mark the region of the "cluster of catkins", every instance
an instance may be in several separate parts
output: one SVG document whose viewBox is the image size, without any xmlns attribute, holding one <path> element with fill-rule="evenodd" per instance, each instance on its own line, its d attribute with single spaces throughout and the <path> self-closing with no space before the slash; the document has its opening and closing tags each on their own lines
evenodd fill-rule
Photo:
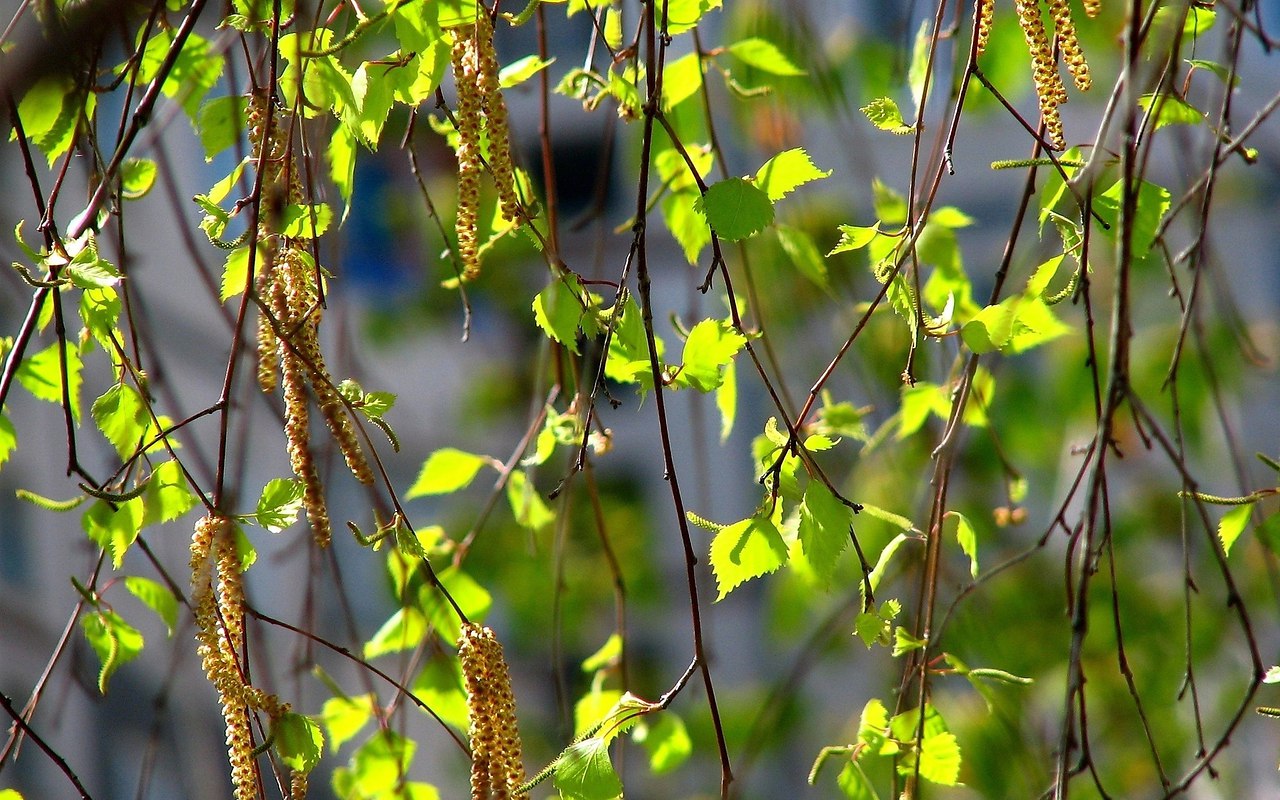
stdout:
<svg viewBox="0 0 1280 800">
<path fill-rule="evenodd" d="M 499 86 L 499 67 L 493 43 L 492 21 L 483 4 L 478 4 L 475 23 L 454 28 L 451 55 L 457 93 L 456 120 L 458 135 L 456 154 L 458 162 L 458 203 L 456 221 L 459 257 L 462 264 L 464 279 L 469 280 L 479 276 L 480 266 L 477 227 L 480 196 L 480 177 L 484 161 L 482 153 L 482 134 L 488 134 L 488 165 L 497 190 L 503 216 L 514 222 L 521 222 L 522 214 L 515 178 L 510 146 L 507 110 Z"/>
<path fill-rule="evenodd" d="M 1089 68 L 1081 48 L 1068 0 L 1046 0 L 1053 26 L 1052 40 L 1042 19 L 1041 0 L 1014 0 L 1019 22 L 1032 57 L 1033 78 L 1050 146 L 1059 150 L 1066 147 L 1060 108 L 1069 99 L 1053 52 L 1055 42 L 1077 88 L 1085 92 L 1092 84 Z M 990 32 L 996 0 L 977 0 L 977 51 L 983 53 Z M 1084 0 L 1083 5 L 1087 16 L 1094 17 L 1100 12 L 1101 0 Z"/>
<path fill-rule="evenodd" d="M 255 96 L 249 104 L 249 135 L 255 157 L 260 157 L 263 171 L 264 219 L 260 224 L 259 242 L 264 258 L 256 278 L 256 289 L 263 308 L 258 324 L 258 380 L 263 392 L 274 392 L 282 383 L 286 418 L 285 432 L 292 469 L 303 485 L 305 511 L 317 544 L 327 546 L 331 539 L 331 525 L 323 493 L 323 488 L 310 447 L 309 428 L 310 398 L 313 394 L 316 406 L 353 475 L 362 483 L 371 484 L 375 478 L 360 444 L 348 412 L 328 370 L 317 338 L 322 314 L 319 268 L 305 248 L 276 229 L 278 214 L 271 204 L 300 204 L 303 196 L 297 169 L 290 167 L 289 133 L 285 115 L 276 111 L 268 134 L 266 100 Z"/>
<path fill-rule="evenodd" d="M 244 596 L 233 521 L 224 516 L 210 513 L 196 523 L 190 548 L 191 598 L 197 629 L 198 652 L 207 677 L 218 693 L 226 728 L 226 741 L 236 800 L 253 800 L 259 796 L 250 714 L 261 711 L 273 722 L 290 711 L 290 707 L 275 696 L 249 684 L 238 660 L 244 644 Z M 306 776 L 296 772 L 292 777 L 290 800 L 301 800 L 306 794 Z"/>
<path fill-rule="evenodd" d="M 521 746 L 509 673 L 501 645 L 490 628 L 468 623 L 462 626 L 458 649 L 460 663 L 467 695 L 470 722 L 469 735 L 472 758 L 471 785 L 471 800 L 505 800 L 526 795 L 520 790 L 526 779 L 521 756 Z"/>
</svg>

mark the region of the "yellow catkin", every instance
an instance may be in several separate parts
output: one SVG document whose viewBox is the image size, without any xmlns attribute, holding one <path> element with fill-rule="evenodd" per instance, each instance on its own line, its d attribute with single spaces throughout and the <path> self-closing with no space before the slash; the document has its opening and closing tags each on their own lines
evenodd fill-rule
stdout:
<svg viewBox="0 0 1280 800">
<path fill-rule="evenodd" d="M 312 390 L 317 400 L 317 406 L 349 469 L 358 481 L 367 485 L 373 483 L 374 477 L 345 406 L 325 363 L 318 339 L 318 329 L 322 311 L 317 301 L 318 295 L 315 286 L 314 270 L 296 249 L 285 252 L 286 294 L 290 299 L 290 307 L 296 321 L 292 327 L 294 347 L 306 367 Z"/>
<path fill-rule="evenodd" d="M 1044 120 L 1050 143 L 1054 149 L 1063 149 L 1065 143 L 1059 106 L 1066 101 L 1066 92 L 1052 54 L 1052 49 L 1042 19 L 1038 0 L 1016 0 L 1015 4 L 1022 30 L 1032 58 L 1033 78 L 1039 100 L 1041 115 Z"/>
<path fill-rule="evenodd" d="M 219 515 L 209 515 L 197 522 L 191 545 L 192 599 L 197 629 L 198 652 L 207 677 L 218 693 L 226 728 L 226 742 L 236 800 L 252 800 L 257 797 L 257 781 L 254 766 L 252 731 L 243 678 L 237 663 L 238 644 L 243 638 L 243 597 L 239 579 L 239 565 L 234 553 L 234 529 L 230 519 Z M 217 592 L 214 587 L 214 571 L 218 573 Z"/>
<path fill-rule="evenodd" d="M 1101 0 L 1082 0 L 1083 7 L 1087 16 L 1091 18 L 1095 17 L 1101 12 Z"/>
<path fill-rule="evenodd" d="M 515 184 L 507 110 L 500 88 L 498 59 L 494 48 L 492 23 L 486 11 L 480 6 L 474 30 L 474 46 L 476 54 L 477 79 L 484 120 L 488 134 L 489 167 L 498 193 L 503 216 L 516 223 L 521 219 L 521 206 Z"/>
<path fill-rule="evenodd" d="M 977 5 L 975 11 L 977 21 L 976 40 L 976 50 L 979 55 L 985 52 L 994 19 L 994 12 L 995 0 L 977 0 Z"/>
<path fill-rule="evenodd" d="M 309 445 L 309 417 L 306 384 L 306 368 L 295 349 L 282 340 L 279 350 L 285 408 L 285 433 L 288 453 L 293 471 L 302 483 L 304 508 L 316 542 L 323 547 L 331 541 L 331 525 L 324 498 L 323 487 Z M 295 324 L 295 309 L 298 299 L 288 297 L 284 278 L 282 274 L 272 285 L 268 302 L 283 331 L 291 330 Z"/>
<path fill-rule="evenodd" d="M 308 778 L 307 773 L 296 771 L 291 772 L 290 785 L 289 800 L 305 800 L 308 789 Z"/>
<path fill-rule="evenodd" d="M 457 95 L 456 119 L 459 137 L 456 152 L 458 163 L 458 192 L 456 224 L 459 257 L 462 264 L 464 279 L 471 280 L 479 275 L 478 239 L 477 227 L 480 196 L 481 132 L 481 108 L 483 100 L 479 84 L 475 40 L 475 25 L 454 29 L 455 38 L 451 52 Z"/>
<path fill-rule="evenodd" d="M 468 623 L 463 626 L 459 642 L 459 658 L 467 694 L 470 723 L 469 732 L 472 754 L 471 796 L 473 800 L 484 800 L 522 796 L 517 790 L 525 781 L 521 746 L 509 673 L 500 644 L 490 628 Z"/>
<path fill-rule="evenodd" d="M 1050 13 L 1055 25 L 1055 35 L 1059 44 L 1066 67 L 1073 77 L 1078 90 L 1086 91 L 1090 88 L 1092 83 L 1088 65 L 1080 44 L 1068 0 L 1049 0 Z"/>
</svg>

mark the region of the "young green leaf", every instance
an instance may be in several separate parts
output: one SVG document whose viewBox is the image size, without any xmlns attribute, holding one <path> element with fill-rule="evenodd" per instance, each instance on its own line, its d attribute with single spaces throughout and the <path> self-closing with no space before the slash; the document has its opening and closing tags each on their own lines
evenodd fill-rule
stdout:
<svg viewBox="0 0 1280 800">
<path fill-rule="evenodd" d="M 110 678 L 120 666 L 136 658 L 142 652 L 144 640 L 140 632 L 126 622 L 114 611 L 106 610 L 99 610 L 82 617 L 81 621 L 86 638 L 100 659 L 101 665 L 98 680 L 99 692 L 105 695 Z"/>
<path fill-rule="evenodd" d="M 4 415 L 0 413 L 0 469 L 5 464 L 17 446 L 17 439 L 16 430 L 12 422 Z"/>
<path fill-rule="evenodd" d="M 1144 113 L 1153 114 L 1154 125 L 1153 130 L 1157 130 L 1168 125 L 1196 125 L 1205 121 L 1204 114 L 1176 94 L 1167 93 L 1144 93 L 1138 100 L 1138 105 L 1143 109 Z"/>
<path fill-rule="evenodd" d="M 566 748 L 558 759 L 554 779 L 555 786 L 560 790 L 562 796 L 571 800 L 613 800 L 622 794 L 623 786 L 609 758 L 608 743 L 598 738 L 590 738 Z"/>
<path fill-rule="evenodd" d="M 117 383 L 112 386 L 91 405 L 91 415 L 100 430 L 122 458 L 129 457 L 143 442 L 151 425 L 151 419 L 141 396 L 132 385 Z"/>
<path fill-rule="evenodd" d="M 534 485 L 527 478 L 525 471 L 516 469 L 509 476 L 506 493 L 512 511 L 518 524 L 532 531 L 540 531 L 555 520 L 554 513 L 549 509 Z"/>
<path fill-rule="evenodd" d="M 554 63 L 555 58 L 543 59 L 535 55 L 528 55 L 503 66 L 499 73 L 499 84 L 501 89 L 508 89 L 519 85 Z"/>
<path fill-rule="evenodd" d="M 1254 503 L 1250 503 L 1236 506 L 1227 511 L 1219 522 L 1217 532 L 1225 554 L 1229 555 L 1232 548 L 1246 528 L 1250 520 Z"/>
<path fill-rule="evenodd" d="M 947 514 L 954 517 L 957 521 L 956 534 L 958 543 L 963 553 L 969 558 L 971 578 L 977 579 L 979 572 L 977 553 L 977 540 L 976 533 L 969 519 L 963 514 L 952 511 Z"/>
<path fill-rule="evenodd" d="M 615 665 L 622 652 L 622 639 L 616 632 L 611 634 L 604 644 L 593 654 L 583 661 L 582 670 L 587 673 L 593 673 L 611 666 Z"/>
<path fill-rule="evenodd" d="M 663 70 L 662 100 L 664 112 L 670 110 L 698 92 L 702 86 L 704 70 L 702 59 L 698 53 L 693 52 L 668 63 Z"/>
<path fill-rule="evenodd" d="M 736 363 L 731 360 L 724 366 L 721 385 L 715 390 L 715 403 L 721 416 L 720 439 L 721 444 L 726 442 L 731 434 L 736 419 L 737 397 Z"/>
<path fill-rule="evenodd" d="M 868 119 L 876 128 L 890 132 L 896 135 L 908 135 L 914 132 L 914 127 L 906 123 L 895 101 L 888 97 L 881 97 L 872 101 L 860 109 Z"/>
<path fill-rule="evenodd" d="M 196 503 L 198 499 L 188 486 L 185 475 L 177 461 L 171 459 L 159 465 L 153 470 L 142 498 L 144 511 L 144 525 L 152 525 L 177 519 L 189 511 Z"/>
<path fill-rule="evenodd" d="M 277 478 L 269 481 L 263 489 L 257 502 L 255 516 L 258 523 L 272 533 L 279 533 L 295 523 L 304 505 L 304 488 L 301 481 L 295 478 Z"/>
<path fill-rule="evenodd" d="M 716 578 L 718 590 L 717 601 L 722 600 L 735 588 L 746 581 L 774 571 L 783 565 L 787 558 L 787 546 L 781 534 L 771 520 L 760 516 L 754 516 L 728 526 L 717 533 L 712 541 L 710 549 L 710 563 Z"/>
<path fill-rule="evenodd" d="M 725 368 L 745 344 L 745 338 L 734 330 L 728 322 L 705 319 L 696 324 L 686 339 L 683 354 L 683 365 L 676 381 L 678 385 L 687 385 L 703 392 L 711 392 L 721 385 Z"/>
<path fill-rule="evenodd" d="M 241 138 L 245 129 L 245 111 L 248 99 L 239 95 L 228 95 L 206 101 L 198 110 L 196 127 L 207 163 L 220 153 L 234 146 Z"/>
<path fill-rule="evenodd" d="M 677 768 L 686 761 L 692 752 L 692 742 L 682 719 L 672 711 L 665 711 L 655 716 L 651 715 L 634 728 L 633 739 L 641 744 L 648 753 L 650 770 L 656 775 L 665 774 Z"/>
<path fill-rule="evenodd" d="M 805 556 L 814 571 L 823 582 L 829 582 L 834 572 L 838 557 L 849 544 L 849 531 L 852 518 L 852 511 L 837 499 L 821 480 L 811 479 L 806 489 L 800 509 L 798 536 Z"/>
<path fill-rule="evenodd" d="M 689 264 L 696 265 L 702 250 L 710 243 L 711 237 L 706 218 L 696 210 L 700 201 L 700 196 L 693 188 L 687 190 L 671 192 L 660 203 L 660 210 L 667 228 L 680 246 Z"/>
<path fill-rule="evenodd" d="M 832 174 L 831 170 L 823 171 L 816 167 L 805 150 L 801 148 L 794 148 L 782 152 L 772 157 L 761 166 L 755 176 L 754 184 L 765 192 L 771 202 L 776 202 L 801 185 L 828 177 Z"/>
<path fill-rule="evenodd" d="M 489 462 L 486 457 L 451 448 L 443 448 L 432 453 L 424 463 L 417 479 L 408 491 L 406 498 L 412 499 L 420 496 L 451 493 L 464 488 L 469 485 L 482 466 Z"/>
<path fill-rule="evenodd" d="M 271 737 L 274 741 L 276 750 L 284 764 L 294 771 L 308 774 L 320 761 L 324 740 L 320 727 L 313 719 L 290 711 L 276 719 L 271 726 Z"/>
<path fill-rule="evenodd" d="M 79 397 L 81 382 L 82 363 L 78 349 L 69 341 L 63 349 L 56 341 L 47 347 L 23 360 L 16 372 L 17 379 L 28 392 L 38 399 L 59 405 L 63 403 L 63 379 L 60 353 L 65 353 L 67 385 L 73 419 L 78 421 L 80 417 L 80 406 Z"/>
<path fill-rule="evenodd" d="M 808 74 L 795 65 L 774 43 L 759 37 L 751 37 L 731 44 L 727 48 L 733 55 L 749 65 L 764 72 L 781 76 L 799 76 Z"/>
<path fill-rule="evenodd" d="M 469 714 L 462 676 L 457 660 L 451 657 L 439 657 L 429 660 L 415 680 L 412 687 L 416 695 L 447 724 L 462 732 L 467 731 L 469 723 Z"/>
<path fill-rule="evenodd" d="M 696 201 L 695 209 L 704 215 L 712 229 L 721 238 L 731 241 L 736 241 L 747 238 L 761 231 L 773 221 L 774 213 L 772 202 L 763 190 L 743 178 L 728 178 L 711 185 L 705 194 Z"/>
<path fill-rule="evenodd" d="M 778 223 L 775 228 L 781 247 L 796 270 L 813 284 L 824 290 L 829 288 L 827 269 L 820 252 L 811 236 L 803 230 Z"/>
<path fill-rule="evenodd" d="M 995 305 L 985 307 L 961 327 L 961 337 L 972 352 L 979 354 L 986 353 L 1006 347 L 1012 338 L 1015 318 L 1021 297 L 1012 296 Z"/>
<path fill-rule="evenodd" d="M 586 312 L 582 288 L 578 280 L 569 272 L 562 277 L 552 280 L 550 284 L 535 296 L 532 307 L 536 324 L 552 339 L 575 353 L 579 352 L 577 336 L 581 319 Z"/>
<path fill-rule="evenodd" d="M 154 160 L 143 158 L 127 158 L 121 166 L 121 198 L 128 200 L 135 200 L 143 197 L 151 190 L 157 175 L 157 165 Z"/>
<path fill-rule="evenodd" d="M 373 659 L 385 654 L 410 650 L 418 647 L 426 636 L 428 631 L 426 618 L 422 611 L 415 607 L 409 606 L 397 610 L 363 646 L 363 655 L 365 659 Z"/>
<path fill-rule="evenodd" d="M 136 539 L 141 527 L 143 516 L 143 499 L 136 497 L 117 505 L 115 509 L 107 502 L 99 500 L 82 516 L 82 527 L 91 541 L 111 553 L 113 565 L 116 569 L 120 569 L 125 554 Z"/>
<path fill-rule="evenodd" d="M 371 693 L 354 697 L 335 696 L 325 701 L 322 707 L 321 716 L 322 723 L 327 731 L 331 752 L 336 752 L 341 745 L 356 735 L 372 717 L 376 698 Z M 430 702 L 423 698 L 424 702 Z"/>
<path fill-rule="evenodd" d="M 880 221 L 870 227 L 860 227 L 842 224 L 838 226 L 841 233 L 841 237 L 838 243 L 827 253 L 828 257 L 836 254 L 860 249 L 867 246 L 879 236 L 884 236 L 879 229 Z"/>
<path fill-rule="evenodd" d="M 165 586 L 155 581 L 139 576 L 125 576 L 124 581 L 127 590 L 154 612 L 164 621 L 171 636 L 177 624 L 178 601 L 172 592 Z"/>
</svg>

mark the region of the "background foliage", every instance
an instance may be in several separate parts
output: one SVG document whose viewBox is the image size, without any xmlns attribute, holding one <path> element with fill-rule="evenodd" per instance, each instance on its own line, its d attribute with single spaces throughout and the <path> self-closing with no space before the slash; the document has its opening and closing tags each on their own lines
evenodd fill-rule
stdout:
<svg viewBox="0 0 1280 800">
<path fill-rule="evenodd" d="M 1264 796 L 1274 787 L 1277 509 L 1276 348 L 1276 13 L 1254 2 L 790 3 L 703 0 L 479 6 L 467 0 L 20 3 L 3 37 L 8 288 L 0 302 L 3 646 L 0 698 L 12 722 L 0 766 L 0 796 L 430 798 L 507 792 L 601 800 L 620 796 L 1068 797 Z M 513 712 L 500 677 L 509 667 L 520 734 L 487 738 Z M 227 522 L 200 557 L 189 532 Z"/>
</svg>

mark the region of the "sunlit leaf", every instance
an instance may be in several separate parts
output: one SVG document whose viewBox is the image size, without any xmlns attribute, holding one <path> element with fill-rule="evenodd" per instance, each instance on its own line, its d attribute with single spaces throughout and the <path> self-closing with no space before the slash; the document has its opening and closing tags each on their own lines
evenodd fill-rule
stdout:
<svg viewBox="0 0 1280 800">
<path fill-rule="evenodd" d="M 691 329 L 686 339 L 683 354 L 683 366 L 677 378 L 677 384 L 690 386 L 703 392 L 713 391 L 721 385 L 725 368 L 745 344 L 745 338 L 734 330 L 728 322 L 706 319 L 701 321 Z"/>
<path fill-rule="evenodd" d="M 80 394 L 82 363 L 78 349 L 68 342 L 64 348 L 56 341 L 44 349 L 24 359 L 17 370 L 16 377 L 23 387 L 38 399 L 59 405 L 63 404 L 63 388 L 62 361 L 60 354 L 65 353 L 67 380 L 66 385 L 73 417 L 77 422 L 80 417 Z"/>
<path fill-rule="evenodd" d="M 170 589 L 155 581 L 139 576 L 125 576 L 124 581 L 126 588 L 130 593 L 158 615 L 162 619 L 171 636 L 177 624 L 178 600 Z"/>
<path fill-rule="evenodd" d="M 276 750 L 284 764 L 295 772 L 308 773 L 319 763 L 323 748 L 324 738 L 319 725 L 310 718 L 290 711 L 274 720 L 271 729 L 271 734 Z"/>
<path fill-rule="evenodd" d="M 895 101 L 887 96 L 873 100 L 860 110 L 877 129 L 888 131 L 897 135 L 908 135 L 914 132 L 914 126 L 906 123 Z"/>
<path fill-rule="evenodd" d="M 198 499 L 189 487 L 185 476 L 177 461 L 170 459 L 160 464 L 153 469 L 142 498 L 144 507 L 144 525 L 151 525 L 169 521 L 179 518 L 193 508 Z"/>
<path fill-rule="evenodd" d="M 412 687 L 415 694 L 445 722 L 459 731 L 467 731 L 469 723 L 469 716 L 466 693 L 463 687 L 463 681 L 457 660 L 453 658 L 438 657 L 429 660 L 415 680 Z"/>
<path fill-rule="evenodd" d="M 772 157 L 762 165 L 755 175 L 755 185 L 766 193 L 770 201 L 776 202 L 798 187 L 812 181 L 826 178 L 833 174 L 831 170 L 822 171 L 814 164 L 806 151 L 801 148 L 794 148 L 782 152 Z"/>
<path fill-rule="evenodd" d="M 117 383 L 112 386 L 91 405 L 91 415 L 100 430 L 112 444 L 122 458 L 128 457 L 142 444 L 151 424 L 150 416 L 140 395 L 132 385 Z"/>
<path fill-rule="evenodd" d="M 561 277 L 553 279 L 549 285 L 535 296 L 532 307 L 536 324 L 553 340 L 563 345 L 575 353 L 579 352 L 577 337 L 581 320 L 586 311 L 581 285 L 575 276 L 568 273 Z"/>
<path fill-rule="evenodd" d="M 828 257 L 839 253 L 853 251 L 867 246 L 878 237 L 883 235 L 878 228 L 881 223 L 877 222 L 873 227 L 862 227 L 840 224 L 841 237 L 838 243 L 827 253 Z"/>
<path fill-rule="evenodd" d="M 692 753 L 692 741 L 682 719 L 672 711 L 665 711 L 655 715 L 651 715 L 636 727 L 633 738 L 643 746 L 648 753 L 650 770 L 656 775 L 664 774 L 677 768 L 685 762 Z"/>
<path fill-rule="evenodd" d="M 805 71 L 796 66 L 774 43 L 759 37 L 750 37 L 731 44 L 727 48 L 733 55 L 749 65 L 764 72 L 781 76 L 795 76 L 806 75 Z"/>
<path fill-rule="evenodd" d="M 322 723 L 327 731 L 331 751 L 336 752 L 341 745 L 355 736 L 372 718 L 376 698 L 371 694 L 352 697 L 332 697 L 325 701 L 322 707 L 321 717 Z"/>
<path fill-rule="evenodd" d="M 507 89 L 517 86 L 553 64 L 556 58 L 542 59 L 535 55 L 528 55 L 503 66 L 499 74 L 499 80 L 500 88 Z"/>
<path fill-rule="evenodd" d="M 452 448 L 443 448 L 432 453 L 424 463 L 418 477 L 405 496 L 409 499 L 427 495 L 444 494 L 460 490 L 470 484 L 478 472 L 488 461 L 485 457 Z"/>
<path fill-rule="evenodd" d="M 764 517 L 754 516 L 728 526 L 718 532 L 711 543 L 710 562 L 717 581 L 718 592 L 717 601 L 727 596 L 732 590 L 746 581 L 774 571 L 783 565 L 787 558 L 787 548 L 781 534 L 772 521 Z"/>
<path fill-rule="evenodd" d="M 295 523 L 304 505 L 304 488 L 301 480 L 294 478 L 277 478 L 269 481 L 264 487 L 257 502 L 255 516 L 259 524 L 273 533 L 281 532 Z"/>
<path fill-rule="evenodd" d="M 121 567 L 125 553 L 136 540 L 141 527 L 143 516 L 143 502 L 141 498 L 133 498 L 123 503 L 118 503 L 114 509 L 109 503 L 99 500 L 82 516 L 82 527 L 91 541 L 104 548 L 111 554 L 113 567 L 117 569 Z"/>
<path fill-rule="evenodd" d="M 564 797 L 573 800 L 612 800 L 622 794 L 623 786 L 609 758 L 608 743 L 598 738 L 589 738 L 566 749 L 561 755 L 555 771 L 554 783 Z"/>
<path fill-rule="evenodd" d="M 791 263 L 801 275 L 820 288 L 827 289 L 829 285 L 826 264 L 812 237 L 803 230 L 778 223 L 775 229 L 780 244 Z"/>
<path fill-rule="evenodd" d="M 1204 115 L 1192 105 L 1177 95 L 1170 93 L 1149 93 L 1141 96 L 1138 100 L 1138 104 L 1145 113 L 1151 113 L 1154 105 L 1154 131 L 1168 125 L 1194 125 L 1204 122 Z"/>
<path fill-rule="evenodd" d="M 695 190 L 673 192 L 664 197 L 660 206 L 661 213 L 669 231 L 676 240 L 690 265 L 696 265 L 702 250 L 710 243 L 711 235 L 707 220 L 697 209 L 700 197 Z"/>
<path fill-rule="evenodd" d="M 110 679 L 120 666 L 136 658 L 143 650 L 144 642 L 142 634 L 113 611 L 102 609 L 81 617 L 81 621 L 86 638 L 98 656 L 101 663 L 98 680 L 99 693 L 105 694 Z"/>
<path fill-rule="evenodd" d="M 747 238 L 761 231 L 773 221 L 774 215 L 773 205 L 765 192 L 743 178 L 728 178 L 711 185 L 706 192 L 695 204 L 695 209 L 704 215 L 714 232 L 722 238 L 732 242 Z"/>
<path fill-rule="evenodd" d="M 6 415 L 0 414 L 0 468 L 6 463 L 17 446 L 17 434 L 13 424 Z"/>
<path fill-rule="evenodd" d="M 798 535 L 806 558 L 816 574 L 825 582 L 829 582 L 834 572 L 838 557 L 851 541 L 849 531 L 852 520 L 852 510 L 837 499 L 821 480 L 811 479 L 805 490 L 804 498 L 800 508 Z"/>
<path fill-rule="evenodd" d="M 1251 517 L 1254 504 L 1250 503 L 1233 507 L 1225 513 L 1219 522 L 1217 532 L 1225 554 L 1229 554 L 1233 546 L 1247 527 Z"/>
</svg>

